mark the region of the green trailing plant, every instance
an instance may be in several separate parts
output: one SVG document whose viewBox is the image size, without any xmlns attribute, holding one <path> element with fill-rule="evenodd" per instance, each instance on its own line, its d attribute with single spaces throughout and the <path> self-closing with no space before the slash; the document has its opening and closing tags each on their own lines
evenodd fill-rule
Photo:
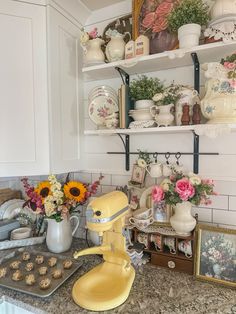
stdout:
<svg viewBox="0 0 236 314">
<path fill-rule="evenodd" d="M 139 100 L 151 100 L 154 95 L 163 91 L 164 88 L 162 82 L 157 78 L 149 78 L 145 75 L 141 75 L 136 79 L 132 80 L 130 86 L 130 95 L 132 99 L 136 101 Z"/>
<path fill-rule="evenodd" d="M 180 27 L 184 25 L 193 23 L 201 25 L 201 26 L 206 25 L 209 20 L 209 6 L 201 0 L 183 0 L 178 4 L 180 5 L 175 6 L 169 15 L 168 18 L 169 29 L 173 32 L 177 32 Z"/>
</svg>

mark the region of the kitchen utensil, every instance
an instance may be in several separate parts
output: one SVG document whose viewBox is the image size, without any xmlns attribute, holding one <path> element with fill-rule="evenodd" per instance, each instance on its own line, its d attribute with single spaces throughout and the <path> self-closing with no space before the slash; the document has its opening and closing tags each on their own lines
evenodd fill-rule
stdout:
<svg viewBox="0 0 236 314">
<path fill-rule="evenodd" d="M 80 256 L 91 254 L 103 254 L 104 262 L 100 264 L 76 281 L 72 291 L 73 300 L 82 307 L 94 311 L 105 311 L 116 307 L 124 303 L 128 296 L 134 280 L 135 272 L 131 264 L 130 258 L 126 251 L 126 242 L 123 232 L 124 217 L 129 208 L 127 196 L 123 192 L 115 191 L 97 198 L 90 203 L 86 211 L 87 225 L 88 229 L 99 232 L 100 235 L 103 235 L 103 244 L 98 247 L 93 247 L 79 252 L 75 252 L 74 257 L 77 258 Z"/>
</svg>

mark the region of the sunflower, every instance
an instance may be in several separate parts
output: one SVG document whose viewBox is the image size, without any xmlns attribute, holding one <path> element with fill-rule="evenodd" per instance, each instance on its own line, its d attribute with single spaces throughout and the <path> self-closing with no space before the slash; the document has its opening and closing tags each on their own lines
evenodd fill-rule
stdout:
<svg viewBox="0 0 236 314">
<path fill-rule="evenodd" d="M 85 186 L 82 183 L 74 181 L 71 181 L 64 185 L 64 190 L 65 196 L 69 199 L 74 200 L 78 202 L 84 200 L 87 190 Z"/>
<path fill-rule="evenodd" d="M 49 181 L 42 181 L 44 182 L 40 182 L 35 189 L 35 192 L 39 195 L 40 195 L 43 201 L 44 201 L 44 200 L 47 196 L 51 194 L 51 185 Z"/>
</svg>

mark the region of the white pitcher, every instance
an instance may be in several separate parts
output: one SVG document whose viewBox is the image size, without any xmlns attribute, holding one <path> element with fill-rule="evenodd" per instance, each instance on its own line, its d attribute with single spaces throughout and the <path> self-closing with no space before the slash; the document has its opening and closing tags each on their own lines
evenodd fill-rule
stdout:
<svg viewBox="0 0 236 314">
<path fill-rule="evenodd" d="M 221 17 L 225 15 L 232 14 L 236 14 L 236 0 L 215 0 L 215 2 L 211 9 L 210 14 L 212 19 L 220 18 Z"/>
<path fill-rule="evenodd" d="M 94 39 L 89 40 L 86 46 L 82 46 L 84 50 L 84 63 L 87 65 L 93 64 L 97 64 L 104 63 L 105 59 L 104 53 L 103 52 L 101 48 L 101 45 L 105 44 L 103 40 L 99 38 L 96 38 Z"/>
<path fill-rule="evenodd" d="M 167 105 L 157 106 L 153 106 L 150 108 L 150 112 L 151 114 L 155 119 L 159 127 L 162 126 L 168 126 L 172 125 L 174 120 L 174 116 L 171 112 L 171 110 L 174 106 L 174 104 L 169 104 Z"/>
<path fill-rule="evenodd" d="M 61 253 L 66 251 L 70 249 L 72 242 L 72 237 L 75 233 L 79 225 L 79 217 L 74 215 L 73 215 L 69 218 L 65 218 L 60 222 L 58 222 L 54 219 L 46 219 L 48 223 L 47 233 L 46 238 L 46 243 L 49 250 L 50 251 L 54 253 Z M 71 224 L 71 220 L 74 220 L 72 219 L 76 220 L 76 224 L 73 230 L 72 232 Z"/>
</svg>

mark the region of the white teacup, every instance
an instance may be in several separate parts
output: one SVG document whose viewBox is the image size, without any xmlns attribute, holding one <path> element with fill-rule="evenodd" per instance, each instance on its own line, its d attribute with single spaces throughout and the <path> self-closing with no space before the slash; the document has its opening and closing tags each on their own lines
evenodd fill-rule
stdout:
<svg viewBox="0 0 236 314">
<path fill-rule="evenodd" d="M 175 238 L 169 237 L 165 237 L 164 239 L 164 243 L 169 249 L 171 254 L 176 254 L 175 242 Z"/>
<path fill-rule="evenodd" d="M 192 247 L 191 240 L 182 240 L 184 241 L 180 241 L 178 244 L 178 247 L 179 251 L 183 252 L 187 258 L 191 258 L 192 256 Z"/>
<path fill-rule="evenodd" d="M 163 164 L 162 169 L 163 176 L 168 177 L 172 174 L 172 167 L 171 165 L 166 163 L 167 164 Z"/>
<path fill-rule="evenodd" d="M 155 221 L 154 220 L 153 217 L 149 217 L 148 219 L 138 219 L 133 217 L 132 216 L 129 220 L 130 223 L 141 229 L 145 229 L 146 228 L 151 224 Z"/>
<path fill-rule="evenodd" d="M 175 171 L 175 172 L 179 173 L 183 173 L 184 172 L 184 168 L 183 164 L 175 164 L 172 166 Z"/>
<path fill-rule="evenodd" d="M 139 219 L 147 219 L 151 217 L 153 213 L 153 209 L 151 208 L 148 209 L 144 208 L 140 208 L 140 209 L 136 211 L 133 213 L 133 217 Z"/>
<path fill-rule="evenodd" d="M 157 178 L 162 176 L 162 164 L 159 162 L 155 162 L 149 165 L 149 167 L 150 170 L 149 171 L 147 167 L 146 169 L 147 171 L 152 178 Z"/>
</svg>

